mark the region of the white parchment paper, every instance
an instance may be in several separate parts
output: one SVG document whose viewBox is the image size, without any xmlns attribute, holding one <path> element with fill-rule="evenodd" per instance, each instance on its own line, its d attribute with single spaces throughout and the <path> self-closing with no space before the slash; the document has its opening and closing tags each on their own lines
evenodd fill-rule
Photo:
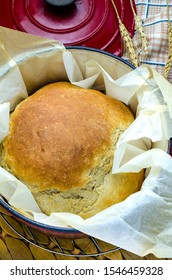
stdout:
<svg viewBox="0 0 172 280">
<path fill-rule="evenodd" d="M 114 71 L 118 71 L 118 78 L 114 79 L 111 74 L 111 69 L 102 66 L 102 55 L 95 59 L 93 55 L 89 55 L 84 64 L 80 62 L 81 56 L 77 58 L 59 42 L 23 34 L 19 32 L 1 28 L 0 30 L 1 40 L 0 55 L 0 142 L 9 132 L 9 114 L 21 100 L 25 98 L 37 88 L 48 82 L 67 80 L 79 86 L 87 88 L 96 88 L 105 90 L 106 94 L 118 99 L 130 106 L 136 117 L 134 122 L 120 138 L 115 153 L 112 173 L 125 172 L 138 172 L 144 168 L 146 172 L 146 177 L 140 191 L 132 195 L 122 202 L 112 206 L 107 209 L 88 219 L 84 220 L 79 216 L 67 213 L 52 213 L 49 217 L 42 213 L 27 187 L 4 169 L 0 167 L 0 195 L 8 200 L 9 204 L 16 208 L 24 210 L 33 215 L 34 219 L 43 223 L 66 227 L 73 227 L 90 235 L 130 251 L 141 256 L 151 253 L 158 257 L 172 258 L 172 157 L 167 153 L 168 147 L 168 141 L 172 135 L 172 85 L 159 74 L 147 66 L 142 65 L 138 69 L 129 71 L 124 76 L 122 69 L 120 78 L 119 71 L 119 62 L 123 68 L 123 63 L 114 60 Z"/>
</svg>

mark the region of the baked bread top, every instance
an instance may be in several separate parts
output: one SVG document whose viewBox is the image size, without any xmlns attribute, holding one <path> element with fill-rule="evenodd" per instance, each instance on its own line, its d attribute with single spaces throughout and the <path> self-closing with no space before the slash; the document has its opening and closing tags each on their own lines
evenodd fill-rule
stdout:
<svg viewBox="0 0 172 280">
<path fill-rule="evenodd" d="M 132 113 L 124 104 L 93 89 L 84 89 L 71 84 L 67 82 L 57 82 L 43 87 L 35 93 L 20 103 L 12 114 L 10 121 L 10 132 L 3 143 L 5 152 L 4 161 L 11 173 L 30 184 L 37 186 L 41 190 L 56 189 L 61 191 L 84 186 L 89 179 L 93 170 L 102 164 L 102 157 L 108 157 L 109 151 L 114 152 L 115 146 L 118 139 L 121 134 L 134 120 Z M 107 163 L 106 169 L 109 164 Z"/>
<path fill-rule="evenodd" d="M 2 143 L 2 150 L 1 154 L 0 165 L 14 175 L 25 184 L 29 188 L 42 211 L 48 215 L 54 212 L 68 212 L 79 215 L 84 218 L 88 218 L 105 209 L 113 205 L 122 201 L 135 192 L 139 191 L 144 177 L 144 170 L 138 173 L 127 173 L 111 174 L 116 144 L 120 136 L 130 125 L 135 119 L 130 111 L 123 103 L 112 98 L 96 90 L 80 88 L 67 82 L 60 82 L 51 84 L 45 86 L 19 104 L 11 115 L 10 122 L 10 130 L 8 135 Z"/>
</svg>

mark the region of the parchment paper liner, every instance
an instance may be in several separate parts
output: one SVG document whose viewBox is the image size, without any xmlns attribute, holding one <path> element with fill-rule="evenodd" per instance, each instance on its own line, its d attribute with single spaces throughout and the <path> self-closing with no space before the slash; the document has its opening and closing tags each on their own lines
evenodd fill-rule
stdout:
<svg viewBox="0 0 172 280">
<path fill-rule="evenodd" d="M 92 55 L 87 62 L 83 64 L 79 49 L 77 60 L 77 49 L 74 55 L 59 42 L 38 37 L 7 29 L 1 27 L 0 32 L 1 37 L 0 82 L 0 140 L 2 141 L 9 131 L 9 112 L 15 108 L 16 104 L 33 92 L 42 85 L 50 82 L 69 79 L 69 81 L 82 87 L 89 87 L 105 90 L 106 94 L 116 98 L 129 105 L 136 116 L 136 120 L 122 136 L 118 142 L 112 173 L 123 172 L 137 172 L 146 167 L 146 177 L 140 191 L 132 195 L 124 201 L 109 208 L 86 220 L 76 215 L 65 213 L 54 213 L 49 217 L 41 213 L 39 208 L 26 186 L 2 168 L 0 168 L 0 194 L 7 199 L 12 206 L 32 214 L 35 220 L 48 224 L 67 227 L 73 227 L 90 235 L 130 251 L 141 256 L 151 253 L 158 257 L 172 257 L 172 188 L 171 184 L 172 178 L 172 160 L 167 151 L 168 140 L 172 135 L 172 101 L 171 97 L 172 91 L 172 85 L 165 80 L 162 76 L 150 68 L 143 65 L 132 71 L 119 78 L 121 69 L 128 67 L 118 60 L 113 59 L 117 79 L 113 78 L 111 74 L 112 70 L 102 66 L 102 61 L 109 58 L 99 54 L 99 60 Z M 87 55 L 87 51 L 83 51 L 82 55 Z"/>
</svg>

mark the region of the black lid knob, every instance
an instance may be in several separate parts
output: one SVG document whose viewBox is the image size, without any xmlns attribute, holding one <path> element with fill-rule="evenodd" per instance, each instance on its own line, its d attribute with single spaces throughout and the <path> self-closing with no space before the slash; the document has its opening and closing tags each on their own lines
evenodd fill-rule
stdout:
<svg viewBox="0 0 172 280">
<path fill-rule="evenodd" d="M 75 0 L 44 0 L 49 4 L 50 4 L 54 6 L 61 7 L 69 5 L 75 2 Z"/>
</svg>

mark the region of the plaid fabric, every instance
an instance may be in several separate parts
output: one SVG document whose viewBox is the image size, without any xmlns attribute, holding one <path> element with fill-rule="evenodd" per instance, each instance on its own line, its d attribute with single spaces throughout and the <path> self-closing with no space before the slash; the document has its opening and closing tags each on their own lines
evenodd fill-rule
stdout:
<svg viewBox="0 0 172 280">
<path fill-rule="evenodd" d="M 136 6 L 137 15 L 143 20 L 143 24 L 145 32 L 147 37 L 148 43 L 148 49 L 146 55 L 142 50 L 140 34 L 136 31 L 133 38 L 139 52 L 139 58 L 142 63 L 147 64 L 154 68 L 163 75 L 165 65 L 167 60 L 168 54 L 168 17 L 167 0 L 135 0 Z M 171 25 L 172 23 L 172 0 L 169 0 L 169 9 L 171 17 Z M 168 78 L 168 80 L 172 82 L 172 70 L 171 68 Z"/>
</svg>

